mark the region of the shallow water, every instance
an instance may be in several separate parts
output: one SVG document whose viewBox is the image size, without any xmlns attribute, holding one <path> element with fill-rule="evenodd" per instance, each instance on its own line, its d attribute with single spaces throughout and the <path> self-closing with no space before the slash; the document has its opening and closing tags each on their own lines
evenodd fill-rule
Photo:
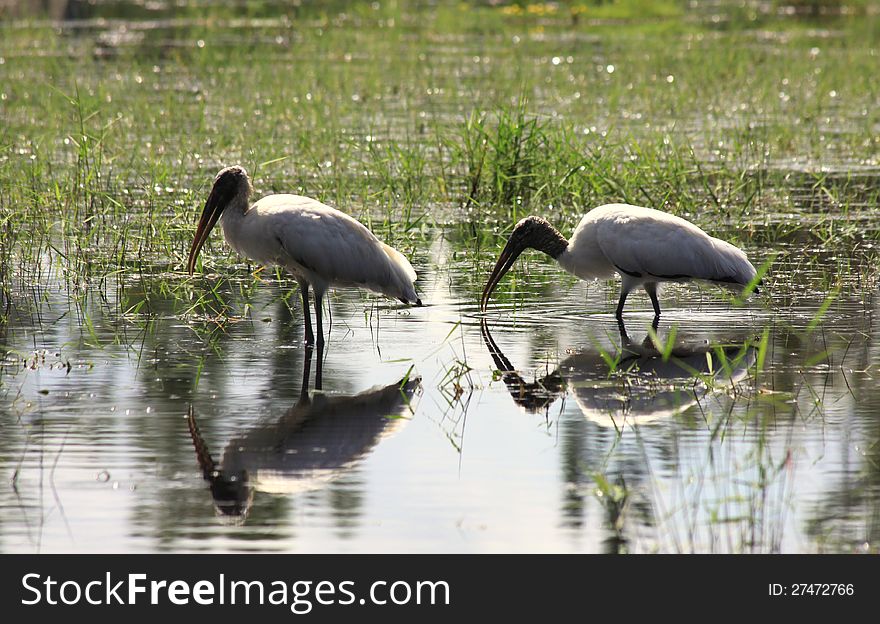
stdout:
<svg viewBox="0 0 880 624">
<path fill-rule="evenodd" d="M 855 301 L 841 296 L 810 332 L 820 300 L 774 309 L 774 299 L 763 294 L 739 308 L 714 290 L 679 285 L 666 290 L 657 343 L 645 340 L 652 319 L 646 296 L 632 295 L 623 338 L 612 315 L 617 284 L 586 284 L 565 278 L 550 264 L 529 256 L 529 276 L 515 270 L 504 280 L 484 317 L 475 304 L 483 277 L 466 254 L 435 235 L 416 265 L 424 308 L 407 308 L 347 290 L 330 297 L 333 320 L 322 362 L 322 393 L 314 390 L 317 360 L 310 360 L 307 397 L 302 396 L 305 355 L 298 298 L 286 282 L 256 282 L 246 270 L 229 281 L 198 277 L 177 287 L 195 292 L 214 284 L 227 312 L 213 323 L 199 313 L 175 314 L 181 302 L 153 293 L 150 314 L 115 315 L 113 288 L 77 307 L 57 282 L 45 292 L 13 295 L 4 338 L 0 457 L 0 547 L 4 552 L 63 551 L 524 552 L 876 551 L 880 474 L 877 467 L 876 303 L 871 292 Z M 675 346 L 667 362 L 658 354 L 668 343 Z M 491 267 L 491 255 L 481 253 L 476 265 Z"/>
</svg>

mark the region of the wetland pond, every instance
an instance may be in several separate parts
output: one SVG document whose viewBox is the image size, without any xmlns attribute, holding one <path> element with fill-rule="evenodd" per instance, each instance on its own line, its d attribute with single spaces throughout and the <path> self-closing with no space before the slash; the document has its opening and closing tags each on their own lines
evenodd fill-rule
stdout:
<svg viewBox="0 0 880 624">
<path fill-rule="evenodd" d="M 787 306 L 781 319 L 770 296 L 739 308 L 690 286 L 667 289 L 667 306 L 653 341 L 648 299 L 634 294 L 623 337 L 613 316 L 615 285 L 570 283 L 548 264 L 531 263 L 526 294 L 478 314 L 478 293 L 466 286 L 474 269 L 438 235 L 417 267 L 425 308 L 408 308 L 342 290 L 331 298 L 333 321 L 322 362 L 322 392 L 315 391 L 316 361 L 302 343 L 301 313 L 292 283 L 213 278 L 212 293 L 228 309 L 222 318 L 182 321 L 158 292 L 152 293 L 150 320 L 117 316 L 108 304 L 70 308 L 65 289 L 56 286 L 40 293 L 29 315 L 17 307 L 10 317 L 6 343 L 27 358 L 6 357 L 3 453 L 3 549 L 9 551 L 168 551 L 403 552 L 807 551 L 863 549 L 877 502 L 876 439 L 879 394 L 872 373 L 877 364 L 875 299 L 837 300 L 815 327 L 816 306 Z M 85 315 L 94 329 L 81 335 Z M 148 279 L 127 288 L 152 288 Z M 210 287 L 211 276 L 191 288 Z"/>
<path fill-rule="evenodd" d="M 0 47 L 0 204 L 4 241 L 0 256 L 0 539 L 1 552 L 623 552 L 873 552 L 880 546 L 880 329 L 877 325 L 878 95 L 866 69 L 876 64 L 876 35 L 852 21 L 825 26 L 759 22 L 732 33 L 691 20 L 625 26 L 560 18 L 553 2 L 537 18 L 476 3 L 472 7 L 403 9 L 394 3 L 331 9 L 233 19 L 216 2 L 217 20 L 150 14 L 164 3 L 69 3 L 110 14 L 5 18 Z M 412 308 L 347 288 L 328 293 L 323 354 L 304 347 L 298 287 L 279 273 L 246 265 L 213 234 L 194 278 L 184 274 L 186 251 L 214 172 L 235 161 L 256 169 L 257 193 L 299 191 L 351 212 L 413 261 L 424 308 Z M 613 201 L 648 203 L 650 199 L 743 248 L 765 270 L 763 291 L 743 303 L 710 286 L 676 285 L 666 288 L 659 325 L 643 292 L 631 294 L 622 328 L 613 317 L 620 281 L 586 283 L 570 277 L 539 253 L 527 253 L 501 283 L 485 314 L 479 311 L 480 293 L 512 223 L 528 212 L 544 214 L 568 234 L 584 209 Z M 533 150 L 503 161 L 504 126 Z M 528 94 L 525 116 L 506 106 Z M 274 79 L 294 67 L 301 85 Z M 724 63 L 748 88 L 717 70 Z M 249 93 L 248 101 L 228 101 L 228 93 Z"/>
</svg>

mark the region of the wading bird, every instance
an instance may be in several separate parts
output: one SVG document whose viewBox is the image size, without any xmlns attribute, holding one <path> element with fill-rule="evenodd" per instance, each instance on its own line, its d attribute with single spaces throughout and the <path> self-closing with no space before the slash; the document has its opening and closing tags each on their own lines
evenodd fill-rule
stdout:
<svg viewBox="0 0 880 624">
<path fill-rule="evenodd" d="M 422 305 L 413 286 L 417 276 L 410 263 L 401 253 L 382 242 L 360 222 L 346 214 L 310 198 L 287 194 L 269 195 L 248 206 L 252 188 L 246 171 L 241 166 L 231 166 L 220 171 L 216 177 L 199 222 L 188 260 L 188 273 L 193 274 L 198 255 L 210 232 L 222 215 L 222 228 L 227 243 L 240 254 L 262 265 L 276 265 L 287 269 L 299 283 L 302 297 L 306 344 L 314 344 L 309 307 L 309 286 L 314 290 L 318 346 L 323 345 L 322 298 L 329 286 L 357 286 L 418 306 Z"/>
<path fill-rule="evenodd" d="M 756 277 L 756 270 L 741 250 L 727 242 L 712 237 L 687 220 L 658 210 L 623 204 L 610 204 L 593 209 L 583 217 L 569 241 L 545 219 L 534 216 L 525 217 L 515 227 L 488 280 L 482 296 L 481 310 L 485 311 L 490 295 L 520 254 L 527 248 L 537 249 L 555 259 L 564 270 L 582 279 L 610 278 L 616 271 L 621 277 L 622 285 L 616 315 L 621 320 L 625 301 L 630 291 L 641 285 L 650 296 L 656 318 L 660 315 L 657 286 L 663 282 L 705 281 L 741 291 Z"/>
</svg>

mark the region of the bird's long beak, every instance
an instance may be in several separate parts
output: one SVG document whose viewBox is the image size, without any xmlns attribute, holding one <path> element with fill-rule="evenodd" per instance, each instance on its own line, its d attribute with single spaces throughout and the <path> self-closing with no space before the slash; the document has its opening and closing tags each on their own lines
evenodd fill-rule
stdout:
<svg viewBox="0 0 880 624">
<path fill-rule="evenodd" d="M 512 240 L 509 240 L 502 252 L 487 282 L 482 295 L 480 310 L 485 312 L 491 294 L 497 285 L 513 264 L 525 248 Z"/>
<path fill-rule="evenodd" d="M 205 243 L 209 235 L 219 218 L 226 204 L 216 186 L 212 190 L 206 202 L 203 212 L 199 221 L 193 242 L 190 250 L 187 269 L 190 276 L 194 272 L 196 260 L 201 249 Z"/>
</svg>

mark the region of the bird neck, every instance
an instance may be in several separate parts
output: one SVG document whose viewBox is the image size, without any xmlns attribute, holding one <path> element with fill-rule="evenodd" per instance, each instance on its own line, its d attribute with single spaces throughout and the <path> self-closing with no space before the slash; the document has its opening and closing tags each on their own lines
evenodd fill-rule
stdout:
<svg viewBox="0 0 880 624">
<path fill-rule="evenodd" d="M 561 254 L 567 249 L 569 242 L 559 231 L 548 222 L 542 221 L 540 227 L 536 230 L 528 244 L 531 247 L 546 254 L 554 259 L 558 259 Z"/>
<path fill-rule="evenodd" d="M 238 188 L 236 193 L 231 197 L 223 211 L 222 220 L 224 226 L 238 222 L 246 213 L 249 209 L 249 202 L 251 193 L 250 184 L 242 185 Z"/>
</svg>

